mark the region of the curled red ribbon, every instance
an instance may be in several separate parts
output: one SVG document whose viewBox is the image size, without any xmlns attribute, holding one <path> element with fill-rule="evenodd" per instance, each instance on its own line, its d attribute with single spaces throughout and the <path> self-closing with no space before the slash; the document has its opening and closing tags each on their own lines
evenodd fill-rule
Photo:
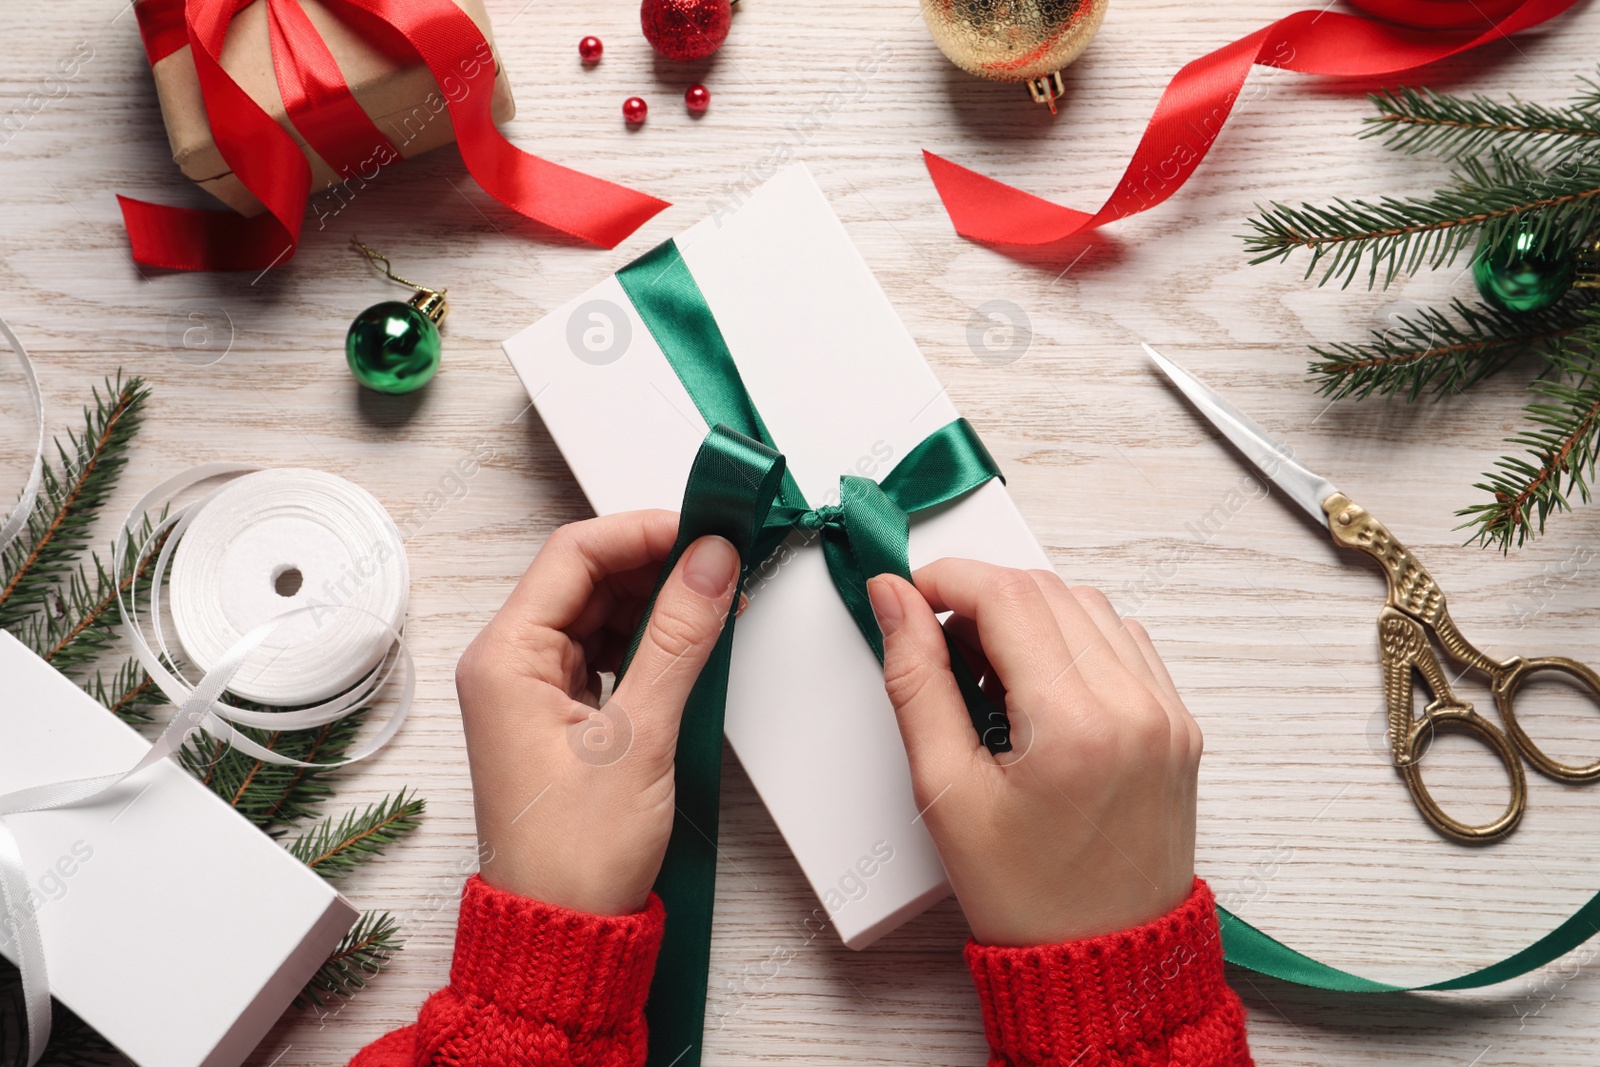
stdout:
<svg viewBox="0 0 1600 1067">
<path fill-rule="evenodd" d="M 1201 163 L 1224 124 L 1254 63 L 1303 73 L 1339 77 L 1372 77 L 1407 72 L 1537 25 L 1567 10 L 1578 0 L 1350 0 L 1355 6 L 1389 21 L 1318 11 L 1298 11 L 1184 66 L 1169 83 L 1119 183 L 1104 205 L 1093 214 L 1058 205 L 924 151 L 925 164 L 958 233 L 968 238 L 1003 245 L 1041 245 L 1058 241 L 1156 206 L 1175 193 Z M 1481 26 L 1491 24 L 1480 32 L 1461 28 Z"/>
<path fill-rule="evenodd" d="M 221 51 L 232 17 L 255 0 L 140 0 L 135 7 L 151 65 L 185 45 L 190 45 L 212 134 L 226 165 L 266 208 L 265 214 L 249 219 L 229 213 L 178 208 L 118 196 L 137 263 L 189 270 L 264 270 L 294 254 L 310 194 L 311 168 L 296 140 L 247 94 L 221 66 Z M 459 150 L 469 171 L 486 191 L 521 215 L 607 249 L 613 247 L 668 205 L 664 201 L 535 157 L 509 144 L 492 122 L 491 103 L 495 66 L 487 41 L 472 19 L 450 0 L 338 0 L 352 18 L 396 34 L 428 66 L 438 83 L 461 82 L 464 91 L 445 94 Z M 399 161 L 399 153 L 356 102 L 330 53 L 296 0 L 261 0 L 269 4 L 269 30 L 276 76 L 290 119 L 309 145 L 340 173 Z"/>
</svg>

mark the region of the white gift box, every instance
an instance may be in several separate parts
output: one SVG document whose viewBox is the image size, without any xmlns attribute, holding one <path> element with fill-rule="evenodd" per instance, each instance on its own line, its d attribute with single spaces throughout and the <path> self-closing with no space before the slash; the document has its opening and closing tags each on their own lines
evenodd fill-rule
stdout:
<svg viewBox="0 0 1600 1067">
<path fill-rule="evenodd" d="M 913 800 L 908 766 L 879 665 L 829 580 L 819 542 L 800 547 L 794 536 L 759 579 L 737 627 L 727 701 L 726 736 L 846 945 L 860 949 L 948 894 L 945 873 Z M 799 164 L 780 172 L 737 207 L 697 224 L 675 240 L 717 321 L 749 392 L 805 497 L 815 506 L 838 502 L 841 473 L 882 479 L 918 442 L 959 416 L 807 170 Z M 600 515 L 644 508 L 679 509 L 693 457 L 709 428 L 614 276 L 505 342 L 506 353 L 592 505 Z M 993 480 L 955 504 L 911 521 L 910 557 L 913 568 L 949 555 L 1023 567 L 1051 566 L 1002 484 Z"/>
<path fill-rule="evenodd" d="M 140 1067 L 236 1067 L 250 1054 L 357 918 L 356 910 L 326 883 L 170 759 L 147 768 L 97 798 L 76 806 L 10 816 L 5 820 L 21 848 L 40 926 L 52 993 Z M 0 676 L 6 688 L 0 703 L 0 794 L 40 784 L 127 770 L 149 750 L 149 743 L 9 634 L 0 631 Z M 0 953 L 16 962 L 12 932 L 0 921 Z"/>
</svg>

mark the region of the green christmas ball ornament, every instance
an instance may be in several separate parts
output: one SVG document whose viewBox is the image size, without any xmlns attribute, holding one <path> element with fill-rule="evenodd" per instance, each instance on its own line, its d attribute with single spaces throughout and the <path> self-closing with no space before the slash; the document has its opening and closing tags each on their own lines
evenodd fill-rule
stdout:
<svg viewBox="0 0 1600 1067">
<path fill-rule="evenodd" d="M 351 324 L 346 337 L 346 356 L 352 375 L 364 386 L 381 393 L 402 394 L 421 388 L 433 377 L 441 361 L 442 344 L 437 324 L 444 316 L 445 303 L 439 294 L 419 292 L 412 302 L 385 301 L 363 310 Z M 436 300 L 437 319 L 418 301 L 418 296 Z"/>
<path fill-rule="evenodd" d="M 387 258 L 352 237 L 352 245 L 387 277 L 417 290 L 408 302 L 386 301 L 369 307 L 353 319 L 346 336 L 346 356 L 351 373 L 362 386 L 384 394 L 403 394 L 415 391 L 431 380 L 441 363 L 442 347 L 439 326 L 449 311 L 444 291 L 419 286 L 393 274 Z"/>
<path fill-rule="evenodd" d="M 1573 285 L 1576 269 L 1573 255 L 1567 241 L 1557 238 L 1548 239 L 1542 249 L 1535 248 L 1535 236 L 1530 227 L 1523 226 L 1516 229 L 1494 247 L 1481 246 L 1473 263 L 1473 276 L 1480 294 L 1491 305 L 1507 312 L 1532 312 L 1550 307 L 1563 297 Z"/>
</svg>

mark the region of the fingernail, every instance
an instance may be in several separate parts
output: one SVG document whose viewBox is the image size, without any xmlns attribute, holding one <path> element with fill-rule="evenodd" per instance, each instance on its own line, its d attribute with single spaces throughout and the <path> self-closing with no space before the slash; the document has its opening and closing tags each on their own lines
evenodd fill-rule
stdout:
<svg viewBox="0 0 1600 1067">
<path fill-rule="evenodd" d="M 719 599 L 729 588 L 736 578 L 739 560 L 737 553 L 731 543 L 721 537 L 709 536 L 699 540 L 690 548 L 684 567 L 684 582 L 690 589 L 709 599 Z"/>
<path fill-rule="evenodd" d="M 903 621 L 903 614 L 898 596 L 887 581 L 875 579 L 868 583 L 869 599 L 881 630 L 887 635 L 897 630 Z"/>
</svg>

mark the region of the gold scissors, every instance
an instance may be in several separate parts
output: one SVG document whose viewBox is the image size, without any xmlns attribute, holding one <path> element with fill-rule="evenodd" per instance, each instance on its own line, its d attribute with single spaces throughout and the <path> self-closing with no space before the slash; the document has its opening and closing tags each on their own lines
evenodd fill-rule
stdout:
<svg viewBox="0 0 1600 1067">
<path fill-rule="evenodd" d="M 1510 833 L 1521 819 L 1526 803 L 1526 781 L 1521 758 L 1552 779 L 1574 783 L 1600 780 L 1600 761 L 1581 766 L 1565 764 L 1546 755 L 1526 734 L 1515 715 L 1515 696 L 1526 681 L 1537 672 L 1557 672 L 1575 678 L 1600 704 L 1600 675 L 1586 665 L 1565 657 L 1494 659 L 1479 650 L 1460 633 L 1446 609 L 1444 593 L 1418 560 L 1375 518 L 1326 480 L 1297 462 L 1289 448 L 1273 439 L 1213 390 L 1145 344 L 1146 353 L 1207 420 L 1293 501 L 1328 528 L 1337 546 L 1366 553 L 1381 565 L 1387 582 L 1387 596 L 1378 623 L 1389 741 L 1395 767 L 1400 771 L 1423 817 L 1442 833 L 1465 842 L 1493 841 Z M 1502 815 L 1482 825 L 1467 824 L 1446 814 L 1430 794 L 1421 776 L 1421 761 L 1435 731 L 1453 729 L 1475 736 L 1498 756 L 1511 778 L 1511 799 Z M 1505 729 L 1499 728 L 1456 695 L 1433 645 L 1434 640 L 1454 662 L 1486 674 Z M 1414 676 L 1419 676 L 1433 699 L 1417 714 L 1413 698 Z"/>
</svg>

